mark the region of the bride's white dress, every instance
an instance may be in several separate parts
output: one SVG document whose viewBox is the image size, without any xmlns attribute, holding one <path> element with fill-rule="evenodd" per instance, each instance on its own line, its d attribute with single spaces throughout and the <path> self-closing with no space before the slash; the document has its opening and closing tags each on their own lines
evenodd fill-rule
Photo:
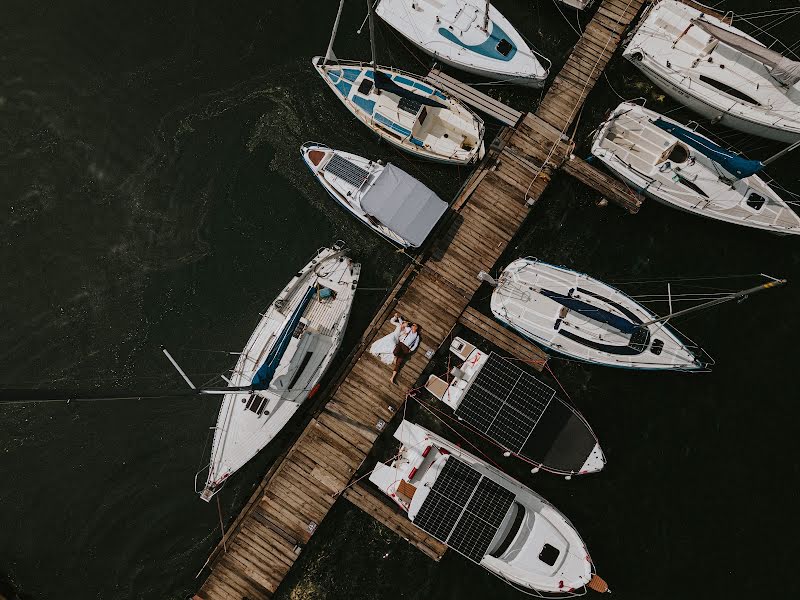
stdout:
<svg viewBox="0 0 800 600">
<path fill-rule="evenodd" d="M 402 320 L 393 316 L 390 322 L 395 325 L 395 330 L 374 342 L 370 347 L 369 352 L 380 359 L 384 364 L 391 365 L 394 361 L 394 350 L 397 345 L 402 329 Z"/>
</svg>

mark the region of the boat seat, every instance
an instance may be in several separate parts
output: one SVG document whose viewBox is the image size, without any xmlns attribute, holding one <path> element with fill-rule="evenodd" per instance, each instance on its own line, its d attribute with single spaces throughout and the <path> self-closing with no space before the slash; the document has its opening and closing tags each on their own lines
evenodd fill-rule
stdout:
<svg viewBox="0 0 800 600">
<path fill-rule="evenodd" d="M 449 387 L 448 382 L 435 375 L 431 375 L 425 385 L 425 388 L 438 399 L 442 400 L 446 393 Z"/>
<path fill-rule="evenodd" d="M 417 488 L 412 484 L 404 480 L 401 480 L 396 490 L 396 493 L 409 501 L 413 498 Z"/>
<path fill-rule="evenodd" d="M 308 153 L 309 159 L 314 166 L 318 166 L 326 155 L 326 153 L 322 151 L 318 150 L 312 150 Z"/>
<path fill-rule="evenodd" d="M 467 360 L 468 356 L 477 348 L 459 337 L 456 337 L 450 345 L 450 351 L 454 353 L 457 357 L 463 361 Z"/>
</svg>

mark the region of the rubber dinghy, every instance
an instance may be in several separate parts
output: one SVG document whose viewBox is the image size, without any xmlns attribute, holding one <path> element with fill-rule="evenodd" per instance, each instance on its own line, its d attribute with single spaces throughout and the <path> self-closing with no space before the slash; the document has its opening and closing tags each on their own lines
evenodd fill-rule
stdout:
<svg viewBox="0 0 800 600">
<path fill-rule="evenodd" d="M 483 77 L 539 88 L 543 86 L 548 76 L 549 62 L 540 56 L 548 65 L 544 67 L 523 37 L 492 3 L 479 0 L 380 0 L 375 11 L 378 16 L 421 50 L 442 62 L 464 71 Z"/>
<path fill-rule="evenodd" d="M 647 9 L 622 54 L 646 76 L 676 100 L 709 119 L 719 119 L 723 125 L 751 134 L 786 142 L 800 140 L 800 63 L 783 56 L 730 24 L 676 0 L 660 0 Z"/>
<path fill-rule="evenodd" d="M 600 127 L 594 137 L 591 152 L 622 180 L 659 202 L 689 213 L 729 223 L 781 234 L 800 234 L 800 218 L 779 195 L 756 174 L 763 169 L 765 163 L 746 159 L 717 145 L 713 141 L 673 120 L 635 104 L 624 102 L 618 106 Z"/>
<path fill-rule="evenodd" d="M 608 587 L 594 573 L 594 567 L 583 540 L 568 519 L 542 497 L 512 478 L 454 444 L 415 424 L 404 419 L 393 436 L 402 443 L 399 454 L 390 465 L 378 464 L 368 478 L 399 506 L 413 523 L 449 547 L 516 587 L 553 596 L 574 596 L 584 591 L 587 586 L 604 592 Z"/>
<path fill-rule="evenodd" d="M 330 148 L 326 145 L 308 142 L 301 147 L 301 153 L 306 164 L 330 196 L 360 221 L 388 240 L 404 248 L 420 246 L 449 206 L 423 184 L 391 163 L 385 165 L 353 154 Z"/>
<path fill-rule="evenodd" d="M 600 365 L 647 370 L 675 370 L 688 371 L 704 369 L 708 366 L 683 342 L 680 335 L 662 322 L 648 323 L 658 317 L 624 293 L 584 274 L 529 258 L 521 258 L 511 263 L 501 274 L 491 298 L 491 311 L 497 319 L 548 350 L 576 359 Z"/>
<path fill-rule="evenodd" d="M 340 346 L 350 313 L 360 273 L 360 266 L 346 257 L 342 244 L 338 243 L 332 247 L 319 250 L 314 258 L 295 275 L 266 311 L 241 354 L 228 382 L 231 387 L 247 389 L 224 395 L 215 429 L 207 482 L 201 494 L 202 499 L 208 501 L 234 473 L 250 460 L 273 439 L 305 400 L 312 394 Z"/>
<path fill-rule="evenodd" d="M 453 410 L 455 417 L 472 430 L 493 441 L 504 450 L 535 466 L 554 473 L 572 476 L 599 472 L 605 466 L 605 459 L 598 440 L 588 423 L 574 408 L 558 397 L 554 389 L 513 362 L 494 353 L 487 353 L 456 336 L 451 343 L 450 350 L 462 363 L 450 371 L 447 382 L 435 375 L 430 375 L 425 388 Z"/>
</svg>

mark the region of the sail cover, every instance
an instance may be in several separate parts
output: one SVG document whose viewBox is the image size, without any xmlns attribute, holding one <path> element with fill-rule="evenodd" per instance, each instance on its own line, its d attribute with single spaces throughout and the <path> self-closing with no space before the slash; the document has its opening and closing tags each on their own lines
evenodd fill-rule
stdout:
<svg viewBox="0 0 800 600">
<path fill-rule="evenodd" d="M 361 206 L 366 213 L 376 218 L 385 226 L 403 238 L 414 247 L 421 245 L 448 207 L 436 194 L 420 182 L 389 162 L 361 200 Z"/>
<path fill-rule="evenodd" d="M 607 324 L 617 329 L 624 334 L 632 334 L 638 329 L 638 325 L 622 317 L 605 310 L 582 301 L 553 291 L 542 288 L 539 290 L 541 294 L 570 309 L 593 320 Z"/>
<path fill-rule="evenodd" d="M 763 162 L 746 159 L 715 144 L 703 136 L 672 123 L 659 118 L 652 122 L 657 126 L 700 152 L 722 167 L 726 171 L 740 179 L 755 174 L 764 168 Z"/>
<path fill-rule="evenodd" d="M 794 61 L 776 52 L 749 38 L 718 26 L 701 19 L 693 19 L 692 23 L 727 45 L 761 62 L 772 69 L 772 76 L 781 83 L 788 86 L 794 86 L 800 79 L 800 62 Z"/>
<path fill-rule="evenodd" d="M 264 362 L 254 376 L 251 383 L 251 387 L 256 390 L 268 388 L 271 382 L 291 339 L 293 333 L 311 299 L 312 299 L 316 291 L 316 286 L 310 286 L 305 295 L 287 322 Z"/>
<path fill-rule="evenodd" d="M 375 87 L 381 90 L 396 94 L 398 96 L 411 99 L 421 104 L 437 108 L 446 108 L 446 106 L 436 101 L 429 97 L 420 95 L 395 83 L 388 74 L 375 69 L 374 74 Z"/>
</svg>

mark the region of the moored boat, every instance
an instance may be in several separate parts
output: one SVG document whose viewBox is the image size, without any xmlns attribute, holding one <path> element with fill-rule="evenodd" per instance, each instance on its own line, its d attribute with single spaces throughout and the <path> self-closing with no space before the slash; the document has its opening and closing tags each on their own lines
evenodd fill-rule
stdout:
<svg viewBox="0 0 800 600">
<path fill-rule="evenodd" d="M 539 468 L 568 477 L 599 472 L 606 462 L 598 440 L 588 423 L 576 410 L 559 397 L 554 389 L 510 360 L 493 353 L 487 353 L 457 336 L 451 343 L 450 350 L 462 363 L 450 369 L 446 381 L 435 375 L 430 375 L 425 388 L 453 410 L 455 418 L 472 430 L 493 441 L 504 450 Z"/>
<path fill-rule="evenodd" d="M 538 88 L 543 86 L 548 76 L 549 61 L 532 50 L 524 38 L 502 14 L 499 10 L 488 1 L 478 0 L 418 0 L 412 3 L 405 0 L 380 0 L 375 10 L 376 14 L 418 48 L 442 62 L 469 73 L 497 80 Z M 548 63 L 548 68 L 542 65 L 540 58 Z"/>
<path fill-rule="evenodd" d="M 514 586 L 530 592 L 555 596 L 569 596 L 581 594 L 587 586 L 598 587 L 593 564 L 583 541 L 575 528 L 563 514 L 535 492 L 458 446 L 418 425 L 404 419 L 393 436 L 403 445 L 391 465 L 378 464 L 368 478 L 399 506 L 413 523 L 449 547 Z"/>
<path fill-rule="evenodd" d="M 350 313 L 360 273 L 360 265 L 352 262 L 345 254 L 343 244 L 337 243 L 331 247 L 320 249 L 312 260 L 299 270 L 265 312 L 241 354 L 232 373 L 227 379 L 232 391 L 224 395 L 215 429 L 207 479 L 201 498 L 208 501 L 234 473 L 251 459 L 273 439 L 305 400 L 312 395 L 340 346 Z"/>
<path fill-rule="evenodd" d="M 673 120 L 636 104 L 624 102 L 617 107 L 600 127 L 594 137 L 591 152 L 621 179 L 646 195 L 662 203 L 693 214 L 725 222 L 780 234 L 800 234 L 800 218 L 782 198 L 758 175 L 766 163 L 746 159 L 717 145 L 713 141 Z"/>
<path fill-rule="evenodd" d="M 390 241 L 404 248 L 420 246 L 449 206 L 426 186 L 391 163 L 384 164 L 320 144 L 308 142 L 301 147 L 301 153 L 306 164 L 329 195 L 361 222 Z"/>
<path fill-rule="evenodd" d="M 800 63 L 767 48 L 757 40 L 722 20 L 676 0 L 660 0 L 648 9 L 626 45 L 623 55 L 650 79 L 678 101 L 707 118 L 721 121 L 724 125 L 751 134 L 786 142 L 794 142 L 800 138 Z"/>
<path fill-rule="evenodd" d="M 548 350 L 576 359 L 596 364 L 634 369 L 695 371 L 706 368 L 706 361 L 700 357 L 700 350 L 691 348 L 684 338 L 642 305 L 622 292 L 585 274 L 530 258 L 520 258 L 506 267 L 497 281 L 491 300 L 491 311 L 497 319 Z"/>
</svg>

